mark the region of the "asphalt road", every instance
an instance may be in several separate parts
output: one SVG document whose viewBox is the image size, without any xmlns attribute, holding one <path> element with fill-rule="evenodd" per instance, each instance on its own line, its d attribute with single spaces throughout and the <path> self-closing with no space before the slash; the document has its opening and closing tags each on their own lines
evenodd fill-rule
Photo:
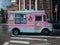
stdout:
<svg viewBox="0 0 60 45">
<path fill-rule="evenodd" d="M 8 30 L 7 32 L 8 26 L 4 25 L 3 24 L 1 28 L 1 24 L 0 26 L 0 45 L 2 45 L 6 42 L 10 44 L 8 45 L 59 45 L 60 43 L 60 28 L 59 30 L 55 30 L 55 33 L 51 35 L 47 35 L 35 34 L 28 34 L 30 35 L 26 34 L 21 34 L 18 36 L 12 36 L 10 32 L 9 34 Z M 14 38 L 18 37 L 21 39 L 11 39 L 11 37 L 16 37 Z M 16 41 L 14 40 L 18 41 L 18 44 L 14 42 Z M 28 44 L 23 44 L 26 43 Z M 30 36 L 32 37 L 29 37 Z M 33 38 L 33 36 L 34 36 L 34 37 Z M 54 38 L 54 36 L 55 36 L 55 37 Z M 24 38 L 25 38 L 25 39 L 24 40 Z M 13 41 L 12 42 L 12 40 L 13 40 Z M 12 43 L 13 42 L 15 43 Z M 23 42 L 23 43 L 22 44 L 22 42 Z"/>
<path fill-rule="evenodd" d="M 60 45 L 60 32 L 58 31 L 55 32 L 55 33 L 51 35 L 47 35 L 35 34 L 21 34 L 17 36 L 16 36 L 9 34 L 10 37 L 6 37 L 8 38 L 4 40 L 3 38 L 5 37 L 2 37 L 2 43 L 3 41 L 8 43 L 8 45 Z M 8 36 L 7 34 L 6 36 Z M 3 42 L 3 44 L 4 44 L 4 43 Z M 5 43 L 5 45 L 6 45 L 6 44 Z"/>
<path fill-rule="evenodd" d="M 59 45 L 60 43 L 60 36 L 50 36 L 38 35 L 20 35 L 16 36 L 12 35 L 11 37 L 8 45 Z"/>
</svg>

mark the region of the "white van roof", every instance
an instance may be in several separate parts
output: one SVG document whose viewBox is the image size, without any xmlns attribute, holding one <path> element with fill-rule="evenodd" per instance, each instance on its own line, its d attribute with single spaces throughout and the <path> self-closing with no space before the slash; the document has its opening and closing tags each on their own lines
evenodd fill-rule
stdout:
<svg viewBox="0 0 60 45">
<path fill-rule="evenodd" d="M 32 10 L 27 10 L 23 11 L 8 11 L 8 13 L 24 13 L 35 12 L 45 12 L 45 10 L 38 10 L 40 11 Z"/>
</svg>

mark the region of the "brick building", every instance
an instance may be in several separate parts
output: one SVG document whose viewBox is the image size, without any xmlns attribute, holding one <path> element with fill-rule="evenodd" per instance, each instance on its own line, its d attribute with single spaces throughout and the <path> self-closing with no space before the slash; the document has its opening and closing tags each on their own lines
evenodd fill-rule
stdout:
<svg viewBox="0 0 60 45">
<path fill-rule="evenodd" d="M 16 0 L 11 0 L 11 4 L 7 7 L 7 11 L 12 11 L 10 10 L 14 11 L 17 11 L 18 9 L 18 5 Z"/>
<path fill-rule="evenodd" d="M 25 9 L 29 10 L 33 9 L 34 10 L 45 10 L 47 15 L 47 19 L 51 20 L 52 18 L 52 0 L 11 0 L 11 3 L 15 5 L 15 8 L 14 6 L 11 8 L 9 9 L 8 7 L 8 10 L 27 10 Z M 17 3 L 18 1 L 18 5 Z"/>
<path fill-rule="evenodd" d="M 50 21 L 52 18 L 52 0 L 20 0 L 19 7 L 20 5 L 19 10 L 25 10 L 23 9 L 32 10 L 30 9 L 37 10 L 46 10 L 47 16 L 47 17 Z"/>
</svg>

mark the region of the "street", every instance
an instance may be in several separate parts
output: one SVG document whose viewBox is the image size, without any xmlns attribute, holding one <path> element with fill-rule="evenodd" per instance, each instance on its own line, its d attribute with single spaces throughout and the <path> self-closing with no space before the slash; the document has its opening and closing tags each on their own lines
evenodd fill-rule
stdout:
<svg viewBox="0 0 60 45">
<path fill-rule="evenodd" d="M 59 32 L 60 29 L 55 31 L 54 34 L 50 35 L 46 35 L 36 34 L 21 34 L 17 36 L 12 35 L 12 34 L 7 31 L 7 26 L 5 25 L 6 26 L 2 25 L 2 28 L 0 25 L 0 45 L 59 45 L 60 43 L 60 30 Z"/>
<path fill-rule="evenodd" d="M 16 36 L 12 35 L 11 37 L 8 45 L 59 45 L 60 43 L 59 44 L 60 40 L 60 36 L 50 36 L 38 35 L 20 35 Z"/>
<path fill-rule="evenodd" d="M 0 0 L 0 45 L 60 45 L 60 0 Z M 22 32 L 27 32 L 25 33 Z"/>
<path fill-rule="evenodd" d="M 9 43 L 6 45 L 59 45 L 60 43 L 60 35 L 59 31 L 57 31 L 52 35 L 46 35 L 34 34 L 28 34 L 30 35 L 26 34 L 21 34 L 16 36 L 12 35 L 11 35 L 10 39 L 7 39 L 10 41 L 6 41 Z M 5 43 L 6 43 L 6 42 L 5 41 Z"/>
</svg>

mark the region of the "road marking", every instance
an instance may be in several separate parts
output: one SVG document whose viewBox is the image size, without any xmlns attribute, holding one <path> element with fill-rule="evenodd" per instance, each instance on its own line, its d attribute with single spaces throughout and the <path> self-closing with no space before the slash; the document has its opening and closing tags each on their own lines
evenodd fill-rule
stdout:
<svg viewBox="0 0 60 45">
<path fill-rule="evenodd" d="M 16 35 L 11 35 L 14 36 Z"/>
<path fill-rule="evenodd" d="M 45 38 L 55 38 L 60 39 L 60 36 L 34 36 L 24 35 L 20 35 L 18 36 L 29 37 L 36 37 L 40 38 L 38 37 Z M 11 36 L 14 37 L 14 35 Z"/>
<path fill-rule="evenodd" d="M 2 45 L 8 45 L 9 43 L 10 42 L 6 42 Z"/>
<path fill-rule="evenodd" d="M 33 44 L 34 45 L 51 45 L 51 43 L 47 42 L 42 42 L 44 43 Z"/>
<path fill-rule="evenodd" d="M 60 39 L 60 37 L 55 37 L 58 39 Z"/>
<path fill-rule="evenodd" d="M 59 40 L 60 36 L 28 36 L 31 37 L 36 37 L 47 38 L 58 38 Z"/>
<path fill-rule="evenodd" d="M 24 41 L 20 41 L 10 40 L 11 43 L 17 43 L 26 44 L 30 44 L 30 42 Z"/>
<path fill-rule="evenodd" d="M 26 38 L 20 37 L 22 38 L 18 37 L 11 37 L 11 39 L 21 39 L 30 40 L 34 40 L 43 41 L 47 41 L 47 39 L 43 39 L 35 38 Z"/>
<path fill-rule="evenodd" d="M 20 37 L 18 36 L 26 36 L 24 37 L 28 36 L 27 37 L 30 35 L 16 35 L 16 36 Z M 13 36 L 11 37 L 15 37 L 15 35 L 11 35 Z"/>
</svg>

